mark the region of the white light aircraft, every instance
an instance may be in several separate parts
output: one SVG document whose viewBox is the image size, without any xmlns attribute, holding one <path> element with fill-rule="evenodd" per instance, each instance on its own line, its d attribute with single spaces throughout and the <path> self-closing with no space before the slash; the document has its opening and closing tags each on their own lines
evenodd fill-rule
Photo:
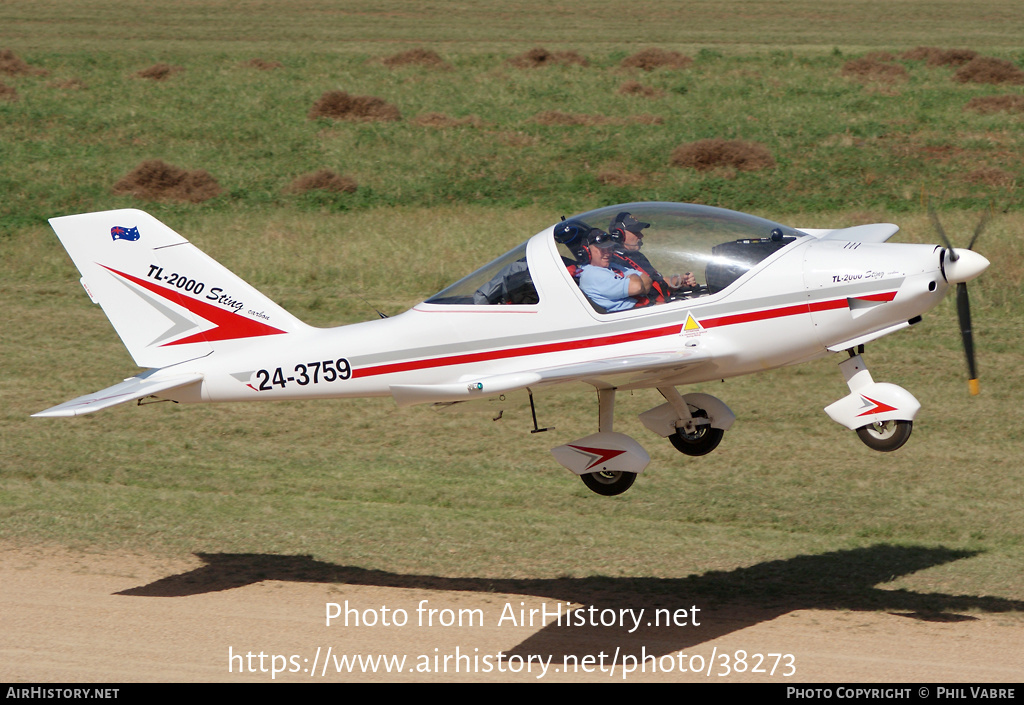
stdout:
<svg viewBox="0 0 1024 705">
<path fill-rule="evenodd" d="M 146 212 L 121 210 L 58 217 L 49 221 L 82 275 L 82 283 L 93 302 L 100 304 L 138 366 L 149 369 L 109 388 L 58 405 L 35 416 L 75 416 L 146 397 L 185 403 L 389 396 L 400 406 L 425 403 L 451 405 L 481 400 L 500 405 L 512 391 L 528 395 L 537 431 L 534 393 L 565 382 L 583 383 L 597 389 L 598 432 L 552 449 L 554 457 L 600 495 L 616 495 L 628 489 L 650 459 L 637 440 L 612 430 L 616 392 L 654 387 L 666 401 L 639 415 L 645 426 L 691 457 L 712 452 L 736 418 L 725 402 L 705 393 L 681 393 L 677 387 L 797 364 L 834 353 L 849 353 L 838 365 L 851 393 L 826 407 L 825 412 L 876 451 L 894 451 L 907 441 L 920 403 L 904 388 L 874 381 L 861 356 L 865 344 L 918 322 L 956 283 L 961 324 L 973 393 L 977 386 L 966 282 L 980 275 L 990 262 L 970 248 L 954 249 L 935 218 L 944 246 L 886 243 L 899 227 L 887 223 L 835 229 L 796 229 L 740 212 L 698 205 L 654 202 L 617 205 L 582 213 L 543 230 L 518 247 L 400 315 L 325 330 L 304 324 Z M 647 296 L 635 294 L 618 309 L 596 303 L 577 278 L 598 241 L 611 242 L 636 271 L 649 276 Z"/>
</svg>

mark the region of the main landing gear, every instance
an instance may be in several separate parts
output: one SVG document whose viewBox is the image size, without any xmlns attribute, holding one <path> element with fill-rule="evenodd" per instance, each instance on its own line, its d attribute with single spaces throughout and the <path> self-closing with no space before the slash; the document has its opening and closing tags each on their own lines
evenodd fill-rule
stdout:
<svg viewBox="0 0 1024 705">
<path fill-rule="evenodd" d="M 825 408 L 826 413 L 835 421 L 856 432 L 861 441 L 871 449 L 882 452 L 891 452 L 901 447 L 910 439 L 914 418 L 921 404 L 906 390 L 896 385 L 874 382 L 861 356 L 850 349 L 850 357 L 839 365 L 850 390 L 850 394 Z"/>
<path fill-rule="evenodd" d="M 586 486 L 597 494 L 612 496 L 625 492 L 650 462 L 649 454 L 630 436 L 612 431 L 615 388 L 598 389 L 599 407 L 599 432 L 553 449 L 552 454 L 563 466 L 579 476 Z M 666 438 L 681 452 L 690 456 L 706 455 L 716 448 L 735 417 L 725 404 L 714 397 L 704 394 L 680 395 L 674 387 L 659 388 L 667 403 L 640 414 L 641 421 L 651 430 Z"/>
</svg>

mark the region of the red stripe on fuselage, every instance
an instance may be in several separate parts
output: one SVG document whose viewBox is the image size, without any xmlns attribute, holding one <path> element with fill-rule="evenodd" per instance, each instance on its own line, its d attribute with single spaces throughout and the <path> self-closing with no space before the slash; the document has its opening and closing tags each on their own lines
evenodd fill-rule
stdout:
<svg viewBox="0 0 1024 705">
<path fill-rule="evenodd" d="M 357 368 L 353 372 L 354 378 L 489 361 L 587 348 L 601 347 L 680 334 L 682 330 L 682 323 L 658 328 L 602 337 L 455 355 L 450 356 L 407 361 Z M 706 328 L 726 326 L 814 312 L 848 308 L 847 298 L 837 299 L 706 319 L 700 319 L 700 325 Z M 893 300 L 895 292 L 891 293 L 860 297 L 869 300 Z"/>
<path fill-rule="evenodd" d="M 680 323 L 665 327 L 599 338 L 569 341 L 474 353 L 468 353 L 446 357 L 391 363 L 370 367 L 358 368 L 353 371 L 353 377 L 362 377 L 455 365 L 549 353 L 585 348 L 597 347 L 678 334 L 681 329 Z"/>
</svg>

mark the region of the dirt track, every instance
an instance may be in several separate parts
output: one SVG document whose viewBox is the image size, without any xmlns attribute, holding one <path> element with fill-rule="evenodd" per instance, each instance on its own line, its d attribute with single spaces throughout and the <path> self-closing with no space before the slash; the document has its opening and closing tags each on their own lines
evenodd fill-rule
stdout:
<svg viewBox="0 0 1024 705">
<path fill-rule="evenodd" d="M 648 627 L 645 620 L 633 634 L 616 627 L 512 625 L 522 609 L 565 609 L 568 603 L 545 595 L 467 589 L 461 581 L 432 580 L 451 589 L 428 589 L 426 579 L 398 588 L 392 575 L 346 568 L 348 579 L 324 578 L 324 564 L 300 557 L 278 557 L 270 563 L 253 556 L 199 557 L 187 562 L 135 556 L 88 554 L 8 547 L 0 552 L 0 682 L 179 682 L 270 681 L 275 664 L 277 681 L 552 681 L 622 681 L 624 666 L 632 667 L 649 654 L 647 673 L 627 673 L 626 681 L 720 682 L 977 683 L 1024 681 L 1024 625 L 1020 613 L 966 613 L 927 620 L 920 615 L 834 609 L 773 610 L 735 607 L 693 612 L 674 604 L 672 612 L 686 626 Z M 336 673 L 335 658 L 355 656 L 407 656 L 402 673 Z M 409 622 L 403 626 L 344 626 L 342 618 L 325 626 L 326 603 L 347 604 L 366 618 L 401 620 L 404 609 Z M 750 673 L 758 654 L 792 654 L 792 660 L 771 658 L 760 662 L 765 671 L 776 665 L 776 675 Z M 746 651 L 746 673 L 725 674 L 725 660 Z M 459 616 L 483 618 L 483 625 L 441 626 L 435 622 Z M 435 610 L 433 627 L 417 626 L 420 605 Z M 564 672 L 565 657 L 593 671 Z M 626 656 L 608 673 L 616 647 Z M 695 668 L 703 663 L 704 673 L 680 673 L 679 666 Z M 436 673 L 445 655 L 450 657 L 447 673 Z M 654 606 L 637 598 L 648 616 Z M 550 659 L 545 673 L 535 658 Z"/>
</svg>

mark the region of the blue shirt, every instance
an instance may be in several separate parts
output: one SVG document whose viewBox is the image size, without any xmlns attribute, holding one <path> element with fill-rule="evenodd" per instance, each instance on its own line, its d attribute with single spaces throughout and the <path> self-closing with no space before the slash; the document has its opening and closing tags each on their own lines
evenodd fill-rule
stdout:
<svg viewBox="0 0 1024 705">
<path fill-rule="evenodd" d="M 637 304 L 636 300 L 628 296 L 629 275 L 643 276 L 639 271 L 632 269 L 626 269 L 613 263 L 607 268 L 590 265 L 584 266 L 580 277 L 580 287 L 589 299 L 609 312 L 627 310 L 632 308 Z"/>
</svg>

